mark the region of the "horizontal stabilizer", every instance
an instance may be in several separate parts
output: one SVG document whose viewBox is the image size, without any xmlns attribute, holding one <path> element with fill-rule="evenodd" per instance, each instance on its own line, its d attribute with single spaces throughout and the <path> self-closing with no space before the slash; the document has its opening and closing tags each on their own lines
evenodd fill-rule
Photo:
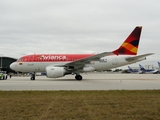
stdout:
<svg viewBox="0 0 160 120">
<path fill-rule="evenodd" d="M 137 55 L 139 56 L 129 57 L 125 59 L 129 62 L 136 60 L 145 58 L 147 56 L 155 54 L 153 53 L 147 53 L 149 54 Z"/>
</svg>

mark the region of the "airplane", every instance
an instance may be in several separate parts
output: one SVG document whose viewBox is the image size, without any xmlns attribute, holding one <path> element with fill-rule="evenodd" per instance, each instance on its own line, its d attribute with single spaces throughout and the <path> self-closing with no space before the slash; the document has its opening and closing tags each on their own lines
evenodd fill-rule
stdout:
<svg viewBox="0 0 160 120">
<path fill-rule="evenodd" d="M 159 65 L 158 72 L 159 74 L 160 72 L 160 62 L 158 62 L 158 67 Z"/>
<path fill-rule="evenodd" d="M 23 56 L 15 62 L 13 62 L 10 66 L 11 69 L 16 71 L 23 72 L 32 72 L 31 78 L 29 79 L 34 80 L 35 80 L 35 72 L 46 72 L 46 76 L 49 78 L 59 78 L 69 74 L 75 74 L 75 79 L 81 82 L 82 78 L 83 77 L 79 74 L 85 72 L 97 71 L 101 71 L 118 67 L 130 64 L 141 61 L 146 59 L 146 56 L 152 55 L 154 53 L 150 53 L 139 55 L 137 55 L 138 48 L 141 32 L 142 26 L 137 26 L 126 39 L 119 48 L 114 50 L 115 51 L 108 52 L 104 52 L 97 54 L 35 54 L 27 55 Z"/>
<path fill-rule="evenodd" d="M 132 69 L 129 65 L 128 67 L 129 71 L 132 73 L 136 73 L 141 74 L 143 72 L 141 71 L 136 69 Z"/>
<path fill-rule="evenodd" d="M 140 69 L 142 72 L 143 73 L 150 74 L 154 74 L 158 72 L 158 70 L 156 69 L 146 69 L 141 65 L 139 64 Z"/>
</svg>

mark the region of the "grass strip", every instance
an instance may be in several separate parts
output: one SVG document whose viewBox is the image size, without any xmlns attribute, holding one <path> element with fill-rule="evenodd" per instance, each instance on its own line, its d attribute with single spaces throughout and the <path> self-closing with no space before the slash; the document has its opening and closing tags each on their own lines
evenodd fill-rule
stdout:
<svg viewBox="0 0 160 120">
<path fill-rule="evenodd" d="M 149 120 L 159 120 L 160 116 L 160 90 L 129 90 L 131 91 L 123 90 L 113 90 L 109 91 L 0 91 L 0 120 L 76 120 L 85 120 L 83 119 L 92 120 Z"/>
</svg>

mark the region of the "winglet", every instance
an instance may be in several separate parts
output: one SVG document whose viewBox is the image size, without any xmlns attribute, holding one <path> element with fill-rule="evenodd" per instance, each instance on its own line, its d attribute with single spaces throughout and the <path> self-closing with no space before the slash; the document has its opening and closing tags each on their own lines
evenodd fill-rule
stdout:
<svg viewBox="0 0 160 120">
<path fill-rule="evenodd" d="M 142 28 L 142 26 L 137 26 L 127 38 L 123 43 L 118 49 L 113 51 L 114 54 L 119 55 L 136 55 L 137 54 L 139 42 Z"/>
</svg>

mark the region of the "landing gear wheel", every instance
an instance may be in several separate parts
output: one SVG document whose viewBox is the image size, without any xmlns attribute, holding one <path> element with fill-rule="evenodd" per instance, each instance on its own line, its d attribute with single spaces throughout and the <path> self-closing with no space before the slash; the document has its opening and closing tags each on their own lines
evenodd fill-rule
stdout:
<svg viewBox="0 0 160 120">
<path fill-rule="evenodd" d="M 35 80 L 35 77 L 32 77 L 29 79 L 34 80 Z"/>
<path fill-rule="evenodd" d="M 35 80 L 35 73 L 32 74 L 30 79 L 33 80 Z"/>
<path fill-rule="evenodd" d="M 82 80 L 82 76 L 80 75 L 76 75 L 75 78 L 76 80 L 81 81 Z"/>
</svg>

